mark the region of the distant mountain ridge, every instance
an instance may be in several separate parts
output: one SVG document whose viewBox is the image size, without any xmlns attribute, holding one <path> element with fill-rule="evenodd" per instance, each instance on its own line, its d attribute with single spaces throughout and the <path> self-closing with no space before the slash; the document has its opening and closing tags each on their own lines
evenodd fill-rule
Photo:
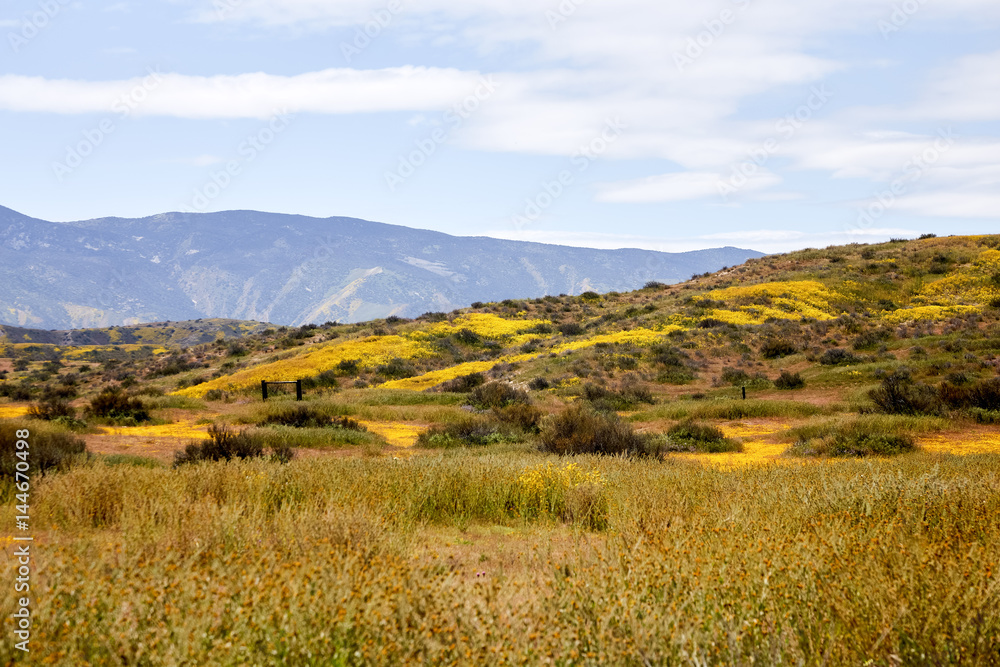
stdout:
<svg viewBox="0 0 1000 667">
<path fill-rule="evenodd" d="M 249 211 L 232 211 L 205 214 L 169 213 L 138 219 L 108 218 L 66 223 L 42 221 L 0 206 L 0 273 L 5 288 L 0 293 L 0 324 L 46 329 L 70 329 L 150 322 L 222 318 L 296 325 L 325 321 L 358 322 L 393 315 L 412 317 L 428 311 L 448 311 L 481 301 L 636 289 L 651 280 L 669 283 L 741 263 L 764 253 L 730 247 L 682 253 L 666 253 L 634 249 L 601 250 L 475 237 L 462 237 L 345 217 L 320 218 Z"/>
</svg>

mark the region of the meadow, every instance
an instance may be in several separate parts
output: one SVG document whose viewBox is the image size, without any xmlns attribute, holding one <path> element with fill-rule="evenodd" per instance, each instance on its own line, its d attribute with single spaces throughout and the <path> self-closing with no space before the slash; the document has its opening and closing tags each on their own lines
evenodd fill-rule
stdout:
<svg viewBox="0 0 1000 667">
<path fill-rule="evenodd" d="M 16 523 L 13 432 L 29 428 L 42 473 L 31 480 L 33 652 L 23 656 L 10 639 L 17 596 L 12 585 L 0 585 L 5 634 L 0 657 L 6 664 L 109 665 L 657 665 L 661 664 L 1000 665 L 1000 250 L 1000 237 L 965 237 L 810 250 L 755 261 L 673 286 L 653 283 L 633 293 L 548 296 L 351 325 L 252 328 L 244 335 L 186 347 L 90 346 L 84 351 L 38 344 L 0 344 L 0 526 Z M 261 401 L 260 380 L 303 379 L 306 401 L 279 392 Z M 11 537 L 5 537 L 0 580 L 13 583 L 18 566 Z"/>
</svg>

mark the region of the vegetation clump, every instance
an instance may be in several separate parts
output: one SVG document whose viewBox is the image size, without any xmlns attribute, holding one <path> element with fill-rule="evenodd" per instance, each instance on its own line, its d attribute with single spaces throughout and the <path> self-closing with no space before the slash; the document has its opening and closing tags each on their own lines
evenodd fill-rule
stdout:
<svg viewBox="0 0 1000 667">
<path fill-rule="evenodd" d="M 806 383 L 799 372 L 793 374 L 786 370 L 782 370 L 780 375 L 774 382 L 775 389 L 784 390 L 793 390 L 805 387 Z"/>
<path fill-rule="evenodd" d="M 666 432 L 669 440 L 666 451 L 684 452 L 720 453 L 729 452 L 741 452 L 745 450 L 742 443 L 736 440 L 727 438 L 719 428 L 708 424 L 687 420 L 673 426 Z"/>
<path fill-rule="evenodd" d="M 264 440 L 260 435 L 244 430 L 238 431 L 225 424 L 212 424 L 208 430 L 208 439 L 201 442 L 188 444 L 184 451 L 175 453 L 174 467 L 189 464 L 208 461 L 223 461 L 240 460 L 266 457 L 266 450 Z M 294 450 L 287 446 L 275 445 L 271 449 L 271 459 L 280 462 L 289 462 L 294 456 Z"/>
<path fill-rule="evenodd" d="M 481 409 L 489 409 L 502 408 L 517 403 L 530 404 L 530 397 L 526 391 L 519 389 L 508 383 L 499 381 L 493 381 L 473 388 L 470 397 L 470 403 L 474 406 Z"/>
<path fill-rule="evenodd" d="M 907 433 L 887 429 L 879 423 L 861 419 L 845 422 L 834 422 L 792 430 L 793 434 L 798 436 L 796 443 L 786 451 L 786 455 L 801 457 L 868 457 L 873 456 L 888 457 L 914 451 L 916 447 L 913 437 Z"/>
<path fill-rule="evenodd" d="M 50 428 L 41 429 L 34 425 L 14 422 L 0 422 L 0 479 L 10 480 L 14 479 L 18 463 L 28 459 L 31 474 L 67 468 L 75 461 L 79 461 L 88 458 L 85 440 L 71 434 Z M 30 431 L 30 437 L 26 439 L 17 435 L 22 431 Z M 18 447 L 18 442 L 28 442 L 28 448 Z"/>
<path fill-rule="evenodd" d="M 655 446 L 648 437 L 635 432 L 631 425 L 626 423 L 613 413 L 600 412 L 581 405 L 575 405 L 558 414 L 550 416 L 541 428 L 540 443 L 543 451 L 561 455 L 593 454 L 643 456 L 653 453 Z"/>
<path fill-rule="evenodd" d="M 120 387 L 107 387 L 91 400 L 86 410 L 87 415 L 122 425 L 133 425 L 151 420 L 150 414 L 146 406 L 141 399 L 127 395 Z"/>
</svg>

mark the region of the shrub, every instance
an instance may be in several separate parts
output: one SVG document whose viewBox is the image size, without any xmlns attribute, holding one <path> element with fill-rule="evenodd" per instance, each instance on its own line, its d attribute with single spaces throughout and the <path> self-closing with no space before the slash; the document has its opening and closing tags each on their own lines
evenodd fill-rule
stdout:
<svg viewBox="0 0 1000 667">
<path fill-rule="evenodd" d="M 761 353 L 764 358 L 769 359 L 779 358 L 791 355 L 796 353 L 797 349 L 792 343 L 785 339 L 781 338 L 772 338 L 765 341 L 761 347 Z"/>
<path fill-rule="evenodd" d="M 315 376 L 309 377 L 302 379 L 302 388 L 305 390 L 320 388 L 331 388 L 336 389 L 340 387 L 337 378 L 337 372 L 334 370 L 326 370 Z"/>
<path fill-rule="evenodd" d="M 86 445 L 83 439 L 64 432 L 39 429 L 22 423 L 10 422 L 0 422 L 0 478 L 11 479 L 15 477 L 17 463 L 23 460 L 17 455 L 24 450 L 18 449 L 17 442 L 25 439 L 18 437 L 18 431 L 29 430 L 31 435 L 25 440 L 29 443 L 27 454 L 31 472 L 34 473 L 66 468 L 76 459 L 86 457 Z"/>
<path fill-rule="evenodd" d="M 485 376 L 481 373 L 473 373 L 466 375 L 460 376 L 439 385 L 440 390 L 446 392 L 463 393 L 467 393 L 487 382 Z"/>
<path fill-rule="evenodd" d="M 938 392 L 934 388 L 922 383 L 915 383 L 907 370 L 900 370 L 888 375 L 883 379 L 880 387 L 869 392 L 869 396 L 878 410 L 887 414 L 901 414 L 908 415 L 927 414 L 932 415 L 941 413 L 941 405 Z"/>
<path fill-rule="evenodd" d="M 151 418 L 145 405 L 141 399 L 128 396 L 124 391 L 116 387 L 108 387 L 91 400 L 86 412 L 90 416 L 121 423 L 136 423 L 149 421 Z"/>
<path fill-rule="evenodd" d="M 481 409 L 503 408 L 514 403 L 530 404 L 530 398 L 527 392 L 505 382 L 494 381 L 477 387 L 472 391 L 470 399 L 471 404 Z"/>
<path fill-rule="evenodd" d="M 190 443 L 183 452 L 175 453 L 175 466 L 204 461 L 229 461 L 235 459 L 261 458 L 265 456 L 265 449 L 262 436 L 244 430 L 238 431 L 225 424 L 212 424 L 208 430 L 209 439 L 198 443 Z M 284 462 L 290 461 L 294 454 L 290 447 L 278 445 L 272 448 L 272 460 Z"/>
<path fill-rule="evenodd" d="M 278 425 L 299 428 L 324 428 L 328 427 L 343 428 L 360 431 L 367 431 L 365 427 L 355 420 L 345 417 L 332 417 L 315 408 L 301 405 L 284 406 L 269 414 L 259 421 L 257 425 Z"/>
<path fill-rule="evenodd" d="M 993 411 L 1000 410 L 1000 378 L 991 378 L 974 384 L 970 386 L 958 386 L 949 382 L 943 382 L 939 389 L 940 401 L 949 407 L 956 409 L 974 408 L 980 410 Z"/>
<path fill-rule="evenodd" d="M 55 397 L 51 397 L 30 406 L 28 414 L 31 418 L 49 421 L 60 418 L 75 419 L 75 410 L 71 407 L 67 401 Z"/>
<path fill-rule="evenodd" d="M 470 445 L 481 446 L 516 440 L 517 437 L 495 420 L 482 417 L 467 417 L 458 421 L 424 431 L 418 437 L 416 445 L 427 448 L 452 448 Z"/>
<path fill-rule="evenodd" d="M 595 409 L 609 411 L 629 410 L 635 408 L 641 403 L 653 404 L 655 401 L 650 391 L 635 384 L 624 385 L 620 389 L 612 390 L 593 384 L 589 383 L 584 386 L 583 395 L 584 400 L 589 401 Z"/>
<path fill-rule="evenodd" d="M 802 438 L 786 451 L 788 456 L 841 457 L 892 456 L 916 450 L 916 444 L 909 434 L 887 432 L 863 421 L 858 420 L 844 424 L 829 424 L 819 429 L 813 437 Z"/>
<path fill-rule="evenodd" d="M 712 425 L 690 421 L 685 421 L 675 425 L 669 429 L 667 433 L 670 443 L 667 447 L 668 451 L 684 451 L 710 453 L 737 452 L 742 452 L 744 448 L 741 442 L 726 438 L 720 429 Z"/>
<path fill-rule="evenodd" d="M 541 447 L 545 451 L 562 455 L 583 454 L 624 455 L 646 455 L 650 453 L 650 439 L 637 433 L 630 425 L 624 422 L 615 414 L 598 412 L 581 405 L 574 405 L 561 413 L 550 418 L 543 425 L 540 438 Z"/>
<path fill-rule="evenodd" d="M 863 359 L 841 348 L 833 348 L 825 351 L 819 360 L 822 365 L 850 365 L 862 363 Z"/>
<path fill-rule="evenodd" d="M 524 432 L 537 432 L 539 424 L 543 416 L 542 411 L 536 407 L 532 405 L 521 403 L 515 403 L 502 407 L 493 409 L 493 413 L 496 419 L 501 423 L 510 425 Z"/>
<path fill-rule="evenodd" d="M 862 350 L 871 349 L 887 341 L 892 339 L 893 335 L 891 331 L 887 329 L 880 328 L 864 331 L 858 336 L 853 343 L 854 350 Z"/>
<path fill-rule="evenodd" d="M 408 378 L 417 375 L 416 369 L 406 360 L 399 358 L 394 358 L 386 364 L 380 365 L 375 369 L 375 373 L 391 380 Z"/>
<path fill-rule="evenodd" d="M 478 345 L 482 343 L 484 339 L 480 335 L 468 328 L 463 328 L 454 334 L 454 338 L 459 342 L 466 345 Z"/>
<path fill-rule="evenodd" d="M 565 336 L 577 336 L 582 335 L 585 331 L 583 327 L 580 324 L 573 322 L 558 325 L 558 330 Z"/>
<path fill-rule="evenodd" d="M 780 390 L 793 390 L 803 388 L 806 383 L 799 373 L 792 374 L 785 370 L 783 370 L 778 378 L 774 382 L 775 387 Z"/>
<path fill-rule="evenodd" d="M 533 390 L 539 391 L 547 389 L 551 387 L 551 384 L 549 380 L 543 377 L 533 378 L 529 383 L 529 388 Z"/>
<path fill-rule="evenodd" d="M 358 374 L 359 364 L 359 360 L 351 359 L 340 361 L 337 365 L 336 370 L 342 374 L 352 376 Z"/>
<path fill-rule="evenodd" d="M 642 289 L 661 289 L 669 286 L 661 282 L 655 281 L 647 281 Z"/>
<path fill-rule="evenodd" d="M 742 370 L 729 367 L 724 367 L 722 371 L 721 380 L 733 386 L 741 386 L 759 389 L 769 388 L 772 384 L 770 380 L 762 373 L 758 373 L 751 375 Z"/>
</svg>

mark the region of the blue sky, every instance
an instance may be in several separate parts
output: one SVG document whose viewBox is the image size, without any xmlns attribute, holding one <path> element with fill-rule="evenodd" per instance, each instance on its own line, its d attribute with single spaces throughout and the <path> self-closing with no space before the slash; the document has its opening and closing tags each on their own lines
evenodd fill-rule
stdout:
<svg viewBox="0 0 1000 667">
<path fill-rule="evenodd" d="M 703 2 L 636 0 L 159 0 L 132 1 L 8 0 L 0 11 L 0 147 L 0 204 L 36 217 L 62 221 L 108 216 L 138 217 L 168 211 L 250 209 L 318 216 L 350 216 L 462 235 L 479 235 L 604 248 L 635 247 L 675 251 L 732 244 L 771 252 L 904 236 L 985 233 L 1000 230 L 1000 4 L 993 0 L 842 0 L 826 3 L 762 0 Z"/>
</svg>

